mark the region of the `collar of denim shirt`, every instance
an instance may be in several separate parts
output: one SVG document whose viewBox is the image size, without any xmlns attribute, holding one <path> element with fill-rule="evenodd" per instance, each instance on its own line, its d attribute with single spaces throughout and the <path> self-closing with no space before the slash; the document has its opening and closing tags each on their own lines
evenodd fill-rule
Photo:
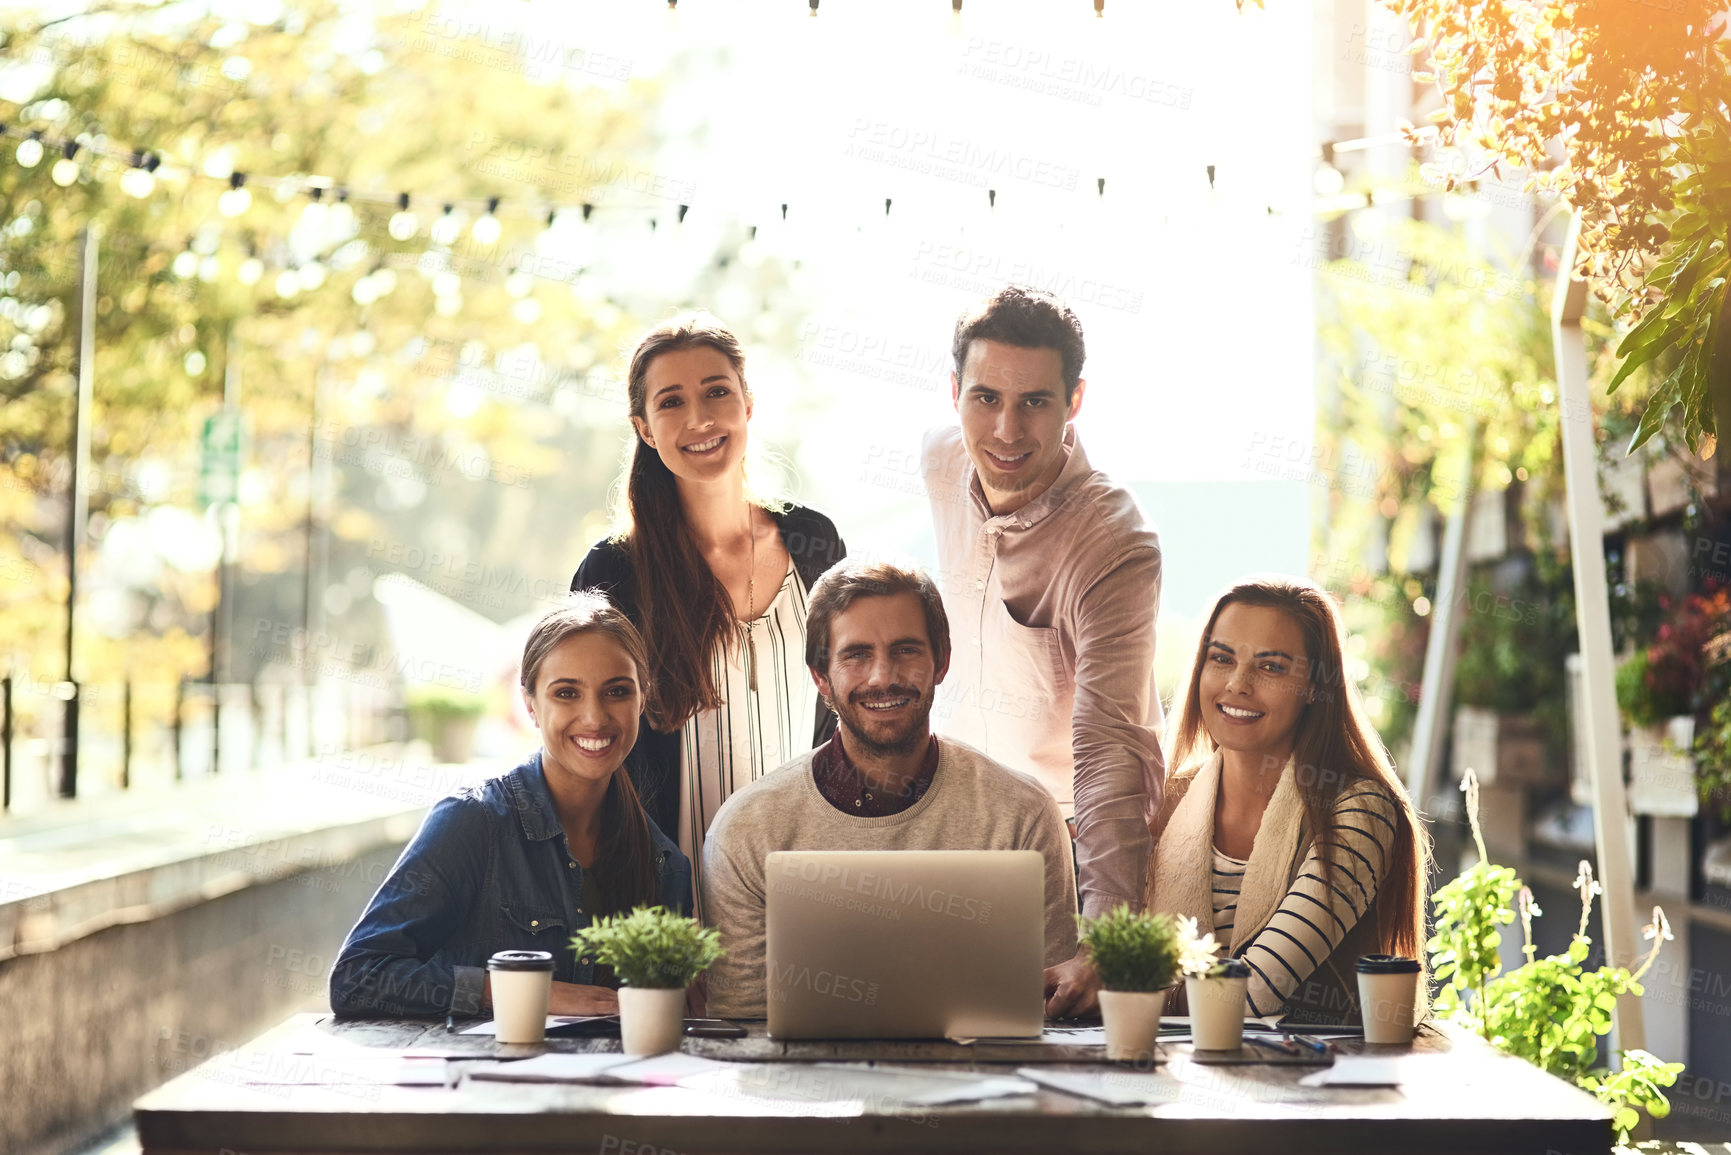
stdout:
<svg viewBox="0 0 1731 1155">
<path fill-rule="evenodd" d="M 535 755 L 503 779 L 522 826 L 525 837 L 532 841 L 542 841 L 561 837 L 564 833 L 546 781 L 541 761 L 541 752 L 537 751 Z"/>
</svg>

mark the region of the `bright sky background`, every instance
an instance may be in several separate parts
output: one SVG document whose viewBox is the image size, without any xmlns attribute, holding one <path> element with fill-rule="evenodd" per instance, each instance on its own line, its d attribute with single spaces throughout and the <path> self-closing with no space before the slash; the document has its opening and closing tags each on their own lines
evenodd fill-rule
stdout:
<svg viewBox="0 0 1731 1155">
<path fill-rule="evenodd" d="M 516 18 L 529 33 L 630 62 L 633 77 L 659 76 L 682 47 L 700 49 L 700 66 L 667 72 L 661 124 L 676 140 L 655 163 L 668 177 L 697 186 L 681 234 L 695 243 L 637 268 L 672 287 L 730 220 L 760 223 L 760 247 L 801 260 L 808 311 L 791 362 L 767 350 L 748 365 L 758 403 L 753 432 L 794 450 L 799 497 L 833 516 L 854 549 L 904 550 L 931 560 L 927 507 L 915 464 L 923 431 L 955 418 L 948 399 L 948 336 L 963 305 L 1011 280 L 1030 281 L 1066 296 L 1086 326 L 1088 395 L 1076 427 L 1094 464 L 1137 488 L 1167 547 L 1163 637 L 1186 648 L 1208 595 L 1244 571 L 1307 568 L 1310 494 L 1304 484 L 1264 480 L 1246 460 L 1258 438 L 1311 440 L 1314 420 L 1310 184 L 1313 167 L 1308 4 L 1282 3 L 1238 13 L 1231 0 L 1157 4 L 1111 1 L 1102 20 L 1085 0 L 971 0 L 958 19 L 939 0 L 828 0 L 813 18 L 804 4 L 690 0 L 679 7 L 445 4 L 428 12 L 494 29 Z M 750 299 L 709 303 L 751 346 L 781 324 Z M 1162 667 L 1188 656 L 1163 642 Z"/>
</svg>

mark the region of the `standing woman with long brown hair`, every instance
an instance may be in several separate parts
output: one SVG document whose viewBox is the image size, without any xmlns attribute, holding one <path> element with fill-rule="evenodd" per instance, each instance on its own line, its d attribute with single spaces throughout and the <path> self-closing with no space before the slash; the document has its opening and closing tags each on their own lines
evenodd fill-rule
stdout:
<svg viewBox="0 0 1731 1155">
<path fill-rule="evenodd" d="M 637 344 L 628 373 L 629 414 L 636 434 L 613 535 L 594 546 L 573 577 L 572 589 L 601 589 L 642 629 L 654 677 L 638 742 L 627 765 L 651 818 L 675 835 L 700 884 L 702 843 L 712 817 L 732 792 L 827 739 L 835 724 L 804 667 L 806 595 L 819 576 L 846 553 L 832 522 L 820 513 L 753 493 L 746 472 L 748 431 L 754 404 L 738 339 L 717 319 L 702 313 L 681 315 L 657 325 Z"/>
<path fill-rule="evenodd" d="M 1356 963 L 1365 954 L 1397 954 L 1423 961 L 1430 844 L 1353 685 L 1344 676 L 1342 623 L 1334 602 L 1324 589 L 1301 577 L 1268 576 L 1241 580 L 1220 595 L 1204 629 L 1183 700 L 1173 716 L 1165 798 L 1153 825 L 1157 844 L 1150 868 L 1147 910 L 1193 916 L 1250 969 L 1249 1014 L 1286 1012 L 1328 1022 L 1358 1018 Z"/>
</svg>

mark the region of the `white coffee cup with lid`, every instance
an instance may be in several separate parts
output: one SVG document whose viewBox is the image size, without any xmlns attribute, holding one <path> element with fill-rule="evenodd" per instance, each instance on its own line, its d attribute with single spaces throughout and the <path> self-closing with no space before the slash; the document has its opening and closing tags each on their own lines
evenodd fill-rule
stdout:
<svg viewBox="0 0 1731 1155">
<path fill-rule="evenodd" d="M 492 955 L 487 964 L 498 1042 L 515 1044 L 543 1042 L 554 968 L 552 954 L 545 951 L 502 951 Z"/>
<path fill-rule="evenodd" d="M 1414 1016 L 1418 981 L 1422 970 L 1415 959 L 1388 955 L 1366 955 L 1359 960 L 1356 968 L 1365 1041 L 1372 1044 L 1408 1044 L 1413 1039 L 1415 1027 Z"/>
</svg>

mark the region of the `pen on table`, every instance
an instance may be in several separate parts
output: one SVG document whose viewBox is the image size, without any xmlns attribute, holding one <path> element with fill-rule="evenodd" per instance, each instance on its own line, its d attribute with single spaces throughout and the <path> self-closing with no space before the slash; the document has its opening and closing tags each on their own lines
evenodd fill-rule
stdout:
<svg viewBox="0 0 1731 1155">
<path fill-rule="evenodd" d="M 1334 1050 L 1333 1046 L 1327 1042 L 1303 1035 L 1286 1034 L 1282 1036 L 1286 1041 L 1320 1053 L 1329 1053 Z"/>
</svg>

